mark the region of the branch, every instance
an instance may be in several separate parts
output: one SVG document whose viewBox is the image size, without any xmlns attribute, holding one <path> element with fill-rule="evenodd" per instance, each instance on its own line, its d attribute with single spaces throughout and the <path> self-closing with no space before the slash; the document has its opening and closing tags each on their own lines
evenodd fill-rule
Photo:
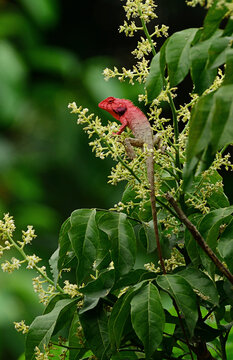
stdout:
<svg viewBox="0 0 233 360">
<path fill-rule="evenodd" d="M 195 240 L 203 250 L 216 266 L 225 277 L 233 284 L 233 276 L 231 273 L 218 258 L 212 250 L 205 241 L 200 233 L 195 226 L 187 217 L 182 210 L 178 205 L 174 198 L 168 193 L 167 192 L 166 197 L 166 198 L 176 212 L 180 220 L 187 228 L 192 235 Z"/>
</svg>

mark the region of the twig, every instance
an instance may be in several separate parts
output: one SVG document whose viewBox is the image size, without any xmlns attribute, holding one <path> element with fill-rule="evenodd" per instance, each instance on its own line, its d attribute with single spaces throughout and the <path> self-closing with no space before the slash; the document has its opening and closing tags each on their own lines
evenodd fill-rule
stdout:
<svg viewBox="0 0 233 360">
<path fill-rule="evenodd" d="M 233 285 L 233 276 L 231 273 L 218 258 L 213 251 L 205 241 L 204 239 L 193 223 L 189 220 L 170 193 L 166 193 L 166 198 L 176 212 L 180 220 L 187 228 L 192 235 L 195 240 L 207 255 L 221 272 Z"/>
</svg>

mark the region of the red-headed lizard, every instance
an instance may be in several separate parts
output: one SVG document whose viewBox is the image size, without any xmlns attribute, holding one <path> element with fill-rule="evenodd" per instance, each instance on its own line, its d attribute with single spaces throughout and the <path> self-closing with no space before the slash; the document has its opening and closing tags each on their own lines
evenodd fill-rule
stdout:
<svg viewBox="0 0 233 360">
<path fill-rule="evenodd" d="M 150 196 L 154 228 L 158 252 L 160 263 L 164 273 L 165 273 L 165 268 L 160 244 L 157 220 L 156 201 L 155 197 L 154 174 L 154 162 L 153 153 L 154 145 L 159 142 L 159 138 L 154 137 L 150 124 L 147 118 L 141 110 L 133 104 L 130 100 L 124 99 L 120 99 L 112 97 L 109 97 L 99 103 L 99 107 L 104 110 L 108 112 L 116 119 L 121 122 L 120 130 L 115 134 L 120 135 L 127 126 L 130 128 L 135 138 L 129 138 L 125 139 L 125 145 L 128 156 L 132 159 L 136 156 L 134 151 L 133 146 L 141 147 L 145 144 L 147 144 L 149 150 L 151 150 L 151 155 L 148 156 L 146 164 L 147 166 L 147 173 L 148 179 L 150 186 Z"/>
</svg>

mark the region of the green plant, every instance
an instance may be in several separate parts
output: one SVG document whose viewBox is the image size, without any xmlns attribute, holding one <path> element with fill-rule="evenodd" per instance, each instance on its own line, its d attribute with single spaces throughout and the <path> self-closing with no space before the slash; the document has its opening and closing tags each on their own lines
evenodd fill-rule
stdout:
<svg viewBox="0 0 233 360">
<path fill-rule="evenodd" d="M 44 267 L 38 267 L 39 258 L 35 255 L 27 255 L 25 248 L 36 235 L 30 226 L 20 241 L 14 240 L 13 233 L 15 227 L 12 217 L 6 215 L 0 225 L 2 241 L 1 252 L 15 248 L 22 255 L 22 261 L 14 258 L 1 264 L 3 271 L 11 272 L 25 263 L 38 271 L 39 275 L 34 281 L 34 287 L 46 307 L 44 313 L 33 321 L 29 328 L 22 322 L 16 324 L 16 328 L 27 333 L 25 359 L 48 359 L 50 355 L 70 360 L 94 358 L 101 359 L 227 359 L 226 345 L 233 322 L 232 300 L 233 268 L 232 262 L 233 246 L 232 207 L 224 193 L 223 180 L 219 172 L 220 168 L 233 169 L 226 149 L 233 141 L 232 125 L 233 81 L 232 73 L 233 59 L 232 42 L 233 38 L 232 1 L 207 1 L 208 11 L 202 28 L 188 29 L 172 34 L 164 43 L 159 52 L 155 50 L 155 36 L 167 35 L 167 26 L 156 27 L 150 35 L 147 24 L 156 17 L 154 0 L 127 0 L 125 6 L 127 20 L 119 29 L 132 37 L 136 31 L 143 31 L 146 38 L 142 37 L 133 53 L 138 61 L 132 70 L 105 69 L 104 74 L 107 79 L 115 77 L 122 81 L 128 80 L 133 85 L 136 80 L 145 84 L 145 93 L 138 96 L 148 106 L 148 116 L 154 131 L 160 134 L 164 150 L 154 149 L 156 197 L 161 246 L 165 269 L 161 270 L 152 223 L 148 181 L 145 168 L 146 152 L 136 149 L 137 157 L 131 161 L 127 157 L 122 139 L 130 135 L 129 131 L 121 135 L 120 141 L 111 134 L 119 125 L 112 121 L 103 126 L 99 117 L 89 113 L 87 109 L 72 103 L 69 107 L 91 139 L 90 144 L 97 156 L 104 160 L 109 155 L 116 162 L 108 181 L 114 185 L 121 181 L 127 182 L 121 201 L 112 209 L 76 209 L 62 226 L 59 236 L 59 246 L 50 259 L 51 278 Z M 176 98 L 183 86 L 183 81 L 190 72 L 193 88 L 188 104 L 180 104 Z M 189 5 L 205 5 L 205 1 L 188 1 Z M 146 57 L 152 53 L 153 58 L 150 64 Z M 65 278 L 64 271 L 70 271 Z"/>
</svg>

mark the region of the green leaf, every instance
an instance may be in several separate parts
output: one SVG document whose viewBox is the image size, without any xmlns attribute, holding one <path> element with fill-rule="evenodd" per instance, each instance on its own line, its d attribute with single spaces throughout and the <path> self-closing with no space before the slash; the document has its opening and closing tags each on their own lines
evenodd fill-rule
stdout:
<svg viewBox="0 0 233 360">
<path fill-rule="evenodd" d="M 231 36 L 233 33 L 233 19 L 230 17 L 228 20 L 226 27 L 225 27 L 223 35 L 226 36 Z"/>
<path fill-rule="evenodd" d="M 191 260 L 193 265 L 197 267 L 201 264 L 201 261 L 199 253 L 199 246 L 191 234 L 188 230 L 189 229 L 185 229 L 185 246 L 189 256 Z M 192 221 L 191 218 L 190 220 Z"/>
<path fill-rule="evenodd" d="M 195 86 L 194 91 L 200 95 L 212 84 L 217 74 L 217 69 L 208 68 L 209 49 L 212 43 L 216 38 L 221 36 L 222 32 L 218 31 L 213 37 L 207 40 L 198 43 L 192 47 L 190 52 L 191 66 L 191 74 L 193 82 Z"/>
<path fill-rule="evenodd" d="M 147 252 L 150 253 L 156 250 L 157 246 L 156 242 L 154 229 L 153 220 L 151 220 L 151 221 L 147 223 L 143 223 L 139 233 L 140 235 L 140 237 L 145 237 L 146 245 Z"/>
<path fill-rule="evenodd" d="M 79 289 L 84 295 L 84 304 L 82 308 L 79 312 L 81 314 L 95 307 L 99 301 L 100 298 L 105 298 L 103 297 L 107 296 L 114 284 L 115 277 L 114 275 L 115 271 L 113 270 L 109 270 L 111 271 L 106 271 L 100 274 L 98 278 L 95 280 L 88 283 L 85 287 Z"/>
<path fill-rule="evenodd" d="M 77 336 L 77 332 L 80 325 L 79 318 L 77 312 L 75 312 L 69 331 L 68 341 L 70 349 L 69 350 L 69 360 L 78 360 L 85 354 L 86 350 L 86 348 L 82 349 L 80 348 L 84 345 L 81 345 L 79 337 Z"/>
<path fill-rule="evenodd" d="M 188 282 L 182 277 L 178 275 L 159 275 L 156 280 L 158 284 L 164 291 L 168 292 L 175 301 L 180 311 L 183 313 L 185 321 L 189 330 L 191 337 L 193 334 L 194 330 L 198 317 L 198 313 L 196 300 L 196 296 Z"/>
<path fill-rule="evenodd" d="M 149 102 L 151 102 L 159 95 L 163 88 L 163 74 L 161 73 L 160 62 L 160 53 L 157 53 L 152 60 L 150 66 L 150 72 L 146 80 L 146 84 L 145 85 Z"/>
<path fill-rule="evenodd" d="M 190 28 L 179 32 L 174 33 L 169 39 L 166 48 L 166 60 L 168 68 L 168 73 L 171 86 L 172 87 L 177 85 L 185 78 L 189 71 L 190 65 L 190 60 L 189 56 L 190 48 L 192 42 L 198 29 L 194 28 Z"/>
<path fill-rule="evenodd" d="M 165 42 L 163 44 L 160 50 L 160 65 L 161 73 L 163 77 L 163 83 L 164 81 L 163 85 L 165 86 L 166 85 L 165 82 L 165 78 L 166 62 L 166 47 L 168 42 L 170 38 L 167 38 Z"/>
<path fill-rule="evenodd" d="M 111 360 L 137 360 L 139 359 L 136 353 L 137 352 L 129 351 L 124 351 L 120 352 L 115 353 L 117 354 L 112 355 Z"/>
<path fill-rule="evenodd" d="M 211 164 L 214 158 L 216 151 L 233 142 L 233 128 L 232 124 L 233 114 L 233 84 L 229 84 L 221 87 L 215 93 L 211 93 L 206 96 L 201 97 L 197 104 L 195 106 L 191 114 L 190 127 L 187 149 L 187 161 L 184 170 L 184 189 L 187 189 L 190 184 L 199 163 L 200 163 L 199 172 L 207 169 Z"/>
<path fill-rule="evenodd" d="M 122 336 L 122 335 L 126 322 L 130 315 L 130 303 L 136 291 L 138 291 L 143 284 L 143 282 L 137 284 L 131 288 L 124 294 L 117 300 L 112 309 L 111 314 L 109 320 L 109 331 L 112 348 L 116 348 L 115 347 L 119 348 Z"/>
<path fill-rule="evenodd" d="M 59 251 L 58 268 L 60 272 L 65 266 L 65 264 L 67 260 L 67 253 L 70 249 L 71 251 L 71 244 L 68 233 L 71 227 L 70 218 L 68 218 L 62 225 L 60 230 L 59 237 Z"/>
<path fill-rule="evenodd" d="M 186 269 L 179 272 L 178 271 L 178 275 L 182 276 L 192 287 L 193 288 L 197 290 L 206 297 L 209 298 L 206 300 L 217 306 L 219 302 L 219 298 L 218 293 L 216 287 L 211 279 L 205 274 L 201 271 L 197 269 L 193 268 L 186 268 Z"/>
<path fill-rule="evenodd" d="M 117 273 L 121 275 L 128 273 L 133 267 L 135 262 L 136 254 L 136 240 L 133 228 L 131 224 L 127 218 L 126 214 L 122 213 L 105 213 L 99 220 L 98 224 L 99 228 L 103 231 L 108 235 L 112 245 L 112 259 Z"/>
<path fill-rule="evenodd" d="M 223 2 L 220 6 L 219 1 L 220 0 L 215 0 L 214 4 L 211 6 L 204 20 L 204 30 L 203 30 L 201 39 L 202 41 L 207 39 L 211 37 L 219 27 L 220 23 L 227 11 L 227 8 Z"/>
<path fill-rule="evenodd" d="M 201 159 L 204 149 L 206 148 L 210 132 L 210 112 L 212 108 L 214 101 L 213 97 L 213 93 L 208 94 L 208 95 L 201 97 L 197 103 L 194 107 L 191 113 L 190 126 L 187 148 L 186 157 L 186 164 L 184 168 L 183 178 L 184 182 L 184 189 L 187 189 L 190 185 L 199 161 Z"/>
<path fill-rule="evenodd" d="M 70 297 L 66 294 L 59 293 L 59 294 L 54 295 L 49 301 L 45 308 L 43 312 L 43 316 L 44 315 L 51 312 L 54 308 L 57 302 L 64 299 L 70 299 Z"/>
<path fill-rule="evenodd" d="M 49 260 L 49 263 L 52 275 L 53 275 L 54 283 L 57 284 L 57 282 L 59 274 L 58 265 L 59 253 L 59 249 L 60 248 L 56 249 L 54 253 L 52 255 Z"/>
<path fill-rule="evenodd" d="M 36 317 L 30 326 L 29 330 L 26 337 L 26 344 L 25 359 L 30 360 L 34 358 L 34 351 L 36 346 L 42 351 L 44 351 L 44 346 L 47 346 L 52 336 L 56 326 L 60 318 L 66 314 L 70 313 L 75 310 L 77 300 L 68 299 L 64 299 L 57 302 L 55 306 L 52 311 L 44 315 Z"/>
<path fill-rule="evenodd" d="M 221 149 L 226 145 L 233 143 L 233 84 L 229 84 L 231 85 L 226 85 L 219 88 L 214 95 L 214 108 L 212 113 L 211 122 L 211 139 L 210 139 L 213 155 L 217 151 Z"/>
<path fill-rule="evenodd" d="M 137 335 L 144 345 L 146 356 L 148 359 L 151 355 L 157 348 L 160 344 L 163 338 L 163 331 L 165 323 L 165 315 L 162 306 L 158 290 L 151 282 L 145 286 L 141 288 L 139 292 L 135 295 L 131 301 L 131 314 L 132 324 L 135 331 Z"/>
<path fill-rule="evenodd" d="M 215 228 L 216 224 L 218 228 L 217 231 L 219 231 L 219 227 L 221 223 L 227 221 L 227 218 L 232 214 L 233 210 L 233 205 L 228 207 L 214 210 L 205 215 L 199 225 L 199 230 L 208 243 L 208 241 L 210 237 L 210 234 L 213 235 L 212 230 Z"/>
<path fill-rule="evenodd" d="M 213 39 L 215 40 L 211 43 L 211 45 L 209 49 L 209 54 L 208 58 L 207 67 L 212 69 L 217 68 L 222 65 L 226 62 L 226 55 L 230 45 L 233 38 L 233 37 L 220 37 L 220 38 Z"/>
<path fill-rule="evenodd" d="M 86 339 L 90 349 L 91 349 L 98 359 L 105 360 L 109 360 L 110 345 L 108 327 L 108 319 L 103 307 L 99 304 L 98 308 L 88 311 L 84 313 L 80 314 L 80 320 L 83 330 Z"/>
<path fill-rule="evenodd" d="M 227 49 L 226 56 L 226 68 L 225 75 L 223 83 L 223 85 L 226 85 L 233 84 L 233 49 L 231 48 L 232 49 Z"/>
<path fill-rule="evenodd" d="M 212 250 L 216 253 L 217 241 L 219 234 L 219 229 L 221 224 L 227 222 L 231 221 L 231 216 L 230 216 L 233 211 L 233 206 L 228 207 L 216 209 L 205 215 L 199 225 L 199 230 L 202 235 Z M 203 266 L 204 266 L 212 277 L 214 277 L 215 266 L 209 257 L 205 254 L 203 250 L 199 248 L 199 252 Z"/>
<path fill-rule="evenodd" d="M 96 211 L 95 209 L 80 209 L 73 212 L 70 219 L 71 225 L 69 232 L 69 237 L 76 256 L 78 260 L 77 272 L 78 284 L 80 284 L 83 282 L 84 278 L 88 276 L 92 270 L 93 263 L 96 258 L 97 251 L 99 240 L 99 232 L 95 221 Z"/>
<path fill-rule="evenodd" d="M 158 275 L 150 271 L 148 271 L 144 269 L 137 269 L 131 271 L 127 274 L 123 276 L 117 281 L 112 290 L 113 291 L 117 289 L 121 289 L 126 287 L 128 286 L 135 285 L 135 284 L 147 279 L 153 279 Z"/>
<path fill-rule="evenodd" d="M 211 211 L 215 209 L 228 207 L 230 205 L 229 202 L 229 201 L 222 188 L 220 186 L 217 190 L 208 197 L 208 204 L 210 207 Z M 223 181 L 223 179 L 221 175 L 215 170 L 209 177 L 209 178 L 212 184 L 215 184 L 220 181 Z"/>
<path fill-rule="evenodd" d="M 232 262 L 233 256 L 233 222 L 232 220 L 221 235 L 219 240 L 217 248 L 220 254 L 228 266 L 230 272 L 233 272 L 233 260 Z"/>
</svg>

